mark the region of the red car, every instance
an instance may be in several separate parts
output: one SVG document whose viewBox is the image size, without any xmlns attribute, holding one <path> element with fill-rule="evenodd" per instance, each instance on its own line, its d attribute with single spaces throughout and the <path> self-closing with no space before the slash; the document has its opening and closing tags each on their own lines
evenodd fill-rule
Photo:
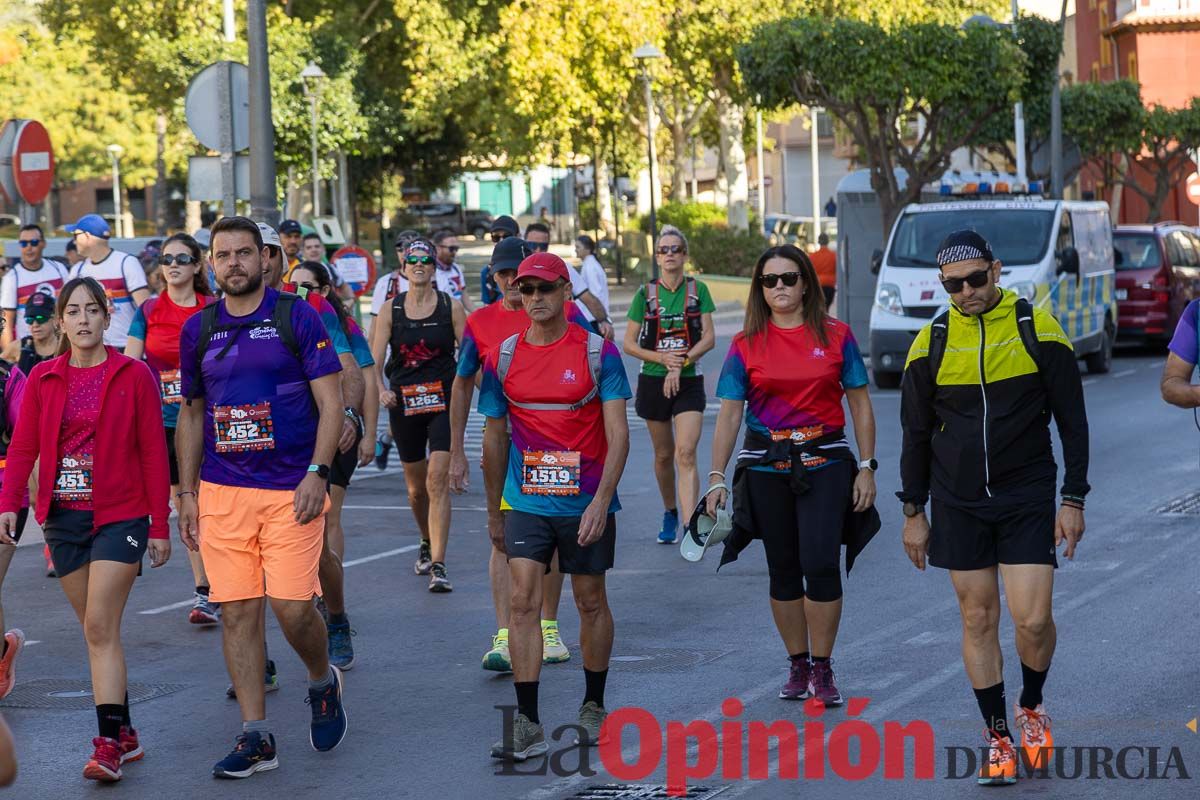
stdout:
<svg viewBox="0 0 1200 800">
<path fill-rule="evenodd" d="M 1113 232 L 1116 279 L 1115 284 L 1119 318 L 1117 338 L 1159 342 L 1170 340 L 1180 315 L 1188 302 L 1200 296 L 1200 237 L 1190 227 L 1178 222 L 1161 222 L 1154 224 L 1117 226 Z"/>
</svg>

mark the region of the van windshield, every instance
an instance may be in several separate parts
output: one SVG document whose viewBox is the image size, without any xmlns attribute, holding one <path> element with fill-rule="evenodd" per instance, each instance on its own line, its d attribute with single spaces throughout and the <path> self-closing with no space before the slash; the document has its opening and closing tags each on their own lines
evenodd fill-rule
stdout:
<svg viewBox="0 0 1200 800">
<path fill-rule="evenodd" d="M 1161 266 L 1161 255 L 1156 237 L 1152 234 L 1143 234 L 1133 235 L 1118 233 L 1113 236 L 1116 266 L 1116 270 L 1132 270 L 1150 268 L 1156 268 Z"/>
<path fill-rule="evenodd" d="M 935 259 L 938 244 L 951 232 L 962 229 L 971 229 L 980 233 L 992 246 L 994 255 L 1006 266 L 1026 265 L 1040 262 L 1047 250 L 1054 219 L 1054 211 L 1039 209 L 959 209 L 905 214 L 900 217 L 887 262 L 893 266 L 938 268 Z"/>
</svg>

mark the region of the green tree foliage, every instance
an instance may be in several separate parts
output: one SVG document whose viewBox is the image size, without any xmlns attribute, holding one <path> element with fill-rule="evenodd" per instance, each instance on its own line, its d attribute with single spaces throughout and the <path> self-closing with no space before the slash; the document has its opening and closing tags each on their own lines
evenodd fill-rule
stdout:
<svg viewBox="0 0 1200 800">
<path fill-rule="evenodd" d="M 1138 84 L 1127 79 L 1108 83 L 1090 82 L 1075 83 L 1062 89 L 1063 126 L 1064 136 L 1077 146 L 1082 163 L 1099 169 L 1105 177 L 1105 184 L 1112 185 L 1116 178 L 1114 156 L 1137 151 L 1141 142 L 1145 113 Z"/>
</svg>

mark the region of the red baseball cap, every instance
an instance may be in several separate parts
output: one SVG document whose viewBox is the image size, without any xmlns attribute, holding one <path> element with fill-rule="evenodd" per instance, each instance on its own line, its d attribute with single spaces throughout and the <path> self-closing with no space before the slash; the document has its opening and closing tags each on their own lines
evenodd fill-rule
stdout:
<svg viewBox="0 0 1200 800">
<path fill-rule="evenodd" d="M 570 278 L 566 265 L 562 258 L 552 253 L 546 252 L 538 252 L 527 257 L 519 264 L 516 280 L 520 281 L 527 277 L 534 277 L 551 282 L 558 280 L 569 282 Z"/>
</svg>

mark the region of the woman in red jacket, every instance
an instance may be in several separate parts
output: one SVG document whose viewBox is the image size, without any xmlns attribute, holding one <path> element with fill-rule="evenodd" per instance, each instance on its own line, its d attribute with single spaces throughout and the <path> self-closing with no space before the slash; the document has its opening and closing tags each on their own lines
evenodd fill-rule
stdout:
<svg viewBox="0 0 1200 800">
<path fill-rule="evenodd" d="M 23 407 L 9 448 L 6 478 L 0 492 L 0 542 L 11 544 L 25 486 L 36 461 L 40 467 L 35 516 L 43 528 L 62 587 L 80 620 L 86 640 L 99 728 L 92 756 L 83 770 L 85 778 L 109 782 L 120 780 L 122 764 L 142 757 L 142 749 L 129 718 L 125 659 L 120 639 L 121 617 L 144 552 L 149 551 L 153 568 L 169 559 L 168 516 L 169 477 L 158 382 L 147 366 L 103 345 L 103 335 L 111 320 L 103 287 L 91 277 L 68 281 L 58 298 L 56 312 L 64 336 L 59 357 L 36 366 L 29 377 Z"/>
</svg>

